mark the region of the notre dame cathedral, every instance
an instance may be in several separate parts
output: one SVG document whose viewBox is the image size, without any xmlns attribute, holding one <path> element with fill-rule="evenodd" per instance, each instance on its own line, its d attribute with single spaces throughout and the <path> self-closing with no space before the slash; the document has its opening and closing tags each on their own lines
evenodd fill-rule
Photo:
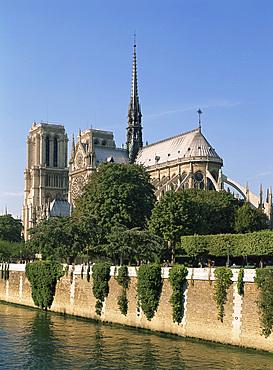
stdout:
<svg viewBox="0 0 273 370">
<path fill-rule="evenodd" d="M 79 131 L 76 139 L 72 138 L 70 158 L 68 168 L 68 140 L 64 126 L 42 122 L 38 124 L 34 122 L 27 139 L 27 167 L 24 171 L 25 179 L 25 193 L 22 214 L 24 229 L 24 238 L 28 238 L 27 230 L 32 227 L 40 220 L 59 215 L 68 215 L 72 213 L 75 198 L 81 195 L 83 187 L 88 181 L 89 176 L 97 169 L 100 163 L 107 162 L 143 165 L 149 173 L 154 186 L 157 199 L 161 198 L 169 190 L 195 188 L 220 191 L 224 189 L 224 183 L 232 187 L 239 193 L 244 200 L 256 208 L 262 209 L 268 215 L 272 229 L 272 194 L 271 187 L 267 191 L 266 200 L 263 200 L 263 192 L 261 188 L 259 197 L 249 191 L 248 186 L 244 187 L 229 178 L 222 173 L 223 161 L 201 132 L 201 109 L 197 112 L 199 116 L 198 127 L 190 131 L 143 147 L 141 120 L 142 116 L 139 102 L 137 78 L 136 46 L 134 42 L 132 81 L 131 93 L 127 119 L 127 133 L 126 148 L 116 148 L 113 132 L 90 128 L 83 132 Z"/>
</svg>

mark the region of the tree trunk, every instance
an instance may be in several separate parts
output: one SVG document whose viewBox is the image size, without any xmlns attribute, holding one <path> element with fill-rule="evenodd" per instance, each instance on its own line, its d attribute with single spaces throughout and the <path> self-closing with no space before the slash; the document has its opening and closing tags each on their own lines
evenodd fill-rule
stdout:
<svg viewBox="0 0 273 370">
<path fill-rule="evenodd" d="M 171 243 L 171 241 L 168 241 L 168 247 L 171 251 L 171 263 L 174 264 L 175 262 L 175 243 Z"/>
</svg>

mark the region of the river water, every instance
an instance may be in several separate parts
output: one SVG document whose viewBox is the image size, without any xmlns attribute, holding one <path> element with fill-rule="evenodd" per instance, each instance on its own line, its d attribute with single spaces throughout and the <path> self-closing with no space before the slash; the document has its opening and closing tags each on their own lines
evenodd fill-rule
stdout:
<svg viewBox="0 0 273 370">
<path fill-rule="evenodd" d="M 100 323 L 89 320 L 60 315 L 53 313 L 7 304 L 0 302 L 0 369 L 131 369 L 244 369 L 248 370 L 257 369 L 273 369 L 273 354 L 253 350 L 241 349 L 236 347 L 183 338 L 131 328 Z"/>
</svg>

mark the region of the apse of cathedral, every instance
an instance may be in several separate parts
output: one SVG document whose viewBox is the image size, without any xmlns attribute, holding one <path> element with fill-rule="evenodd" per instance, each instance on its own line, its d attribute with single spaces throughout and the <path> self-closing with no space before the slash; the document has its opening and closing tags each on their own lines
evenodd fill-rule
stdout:
<svg viewBox="0 0 273 370">
<path fill-rule="evenodd" d="M 272 229 L 272 197 L 271 186 L 267 193 L 266 200 L 263 200 L 263 192 L 261 187 L 259 197 L 249 191 L 248 186 L 244 187 L 229 178 L 222 173 L 223 161 L 201 132 L 201 109 L 197 111 L 199 118 L 197 128 L 191 131 L 177 135 L 149 145 L 143 146 L 141 121 L 142 117 L 138 94 L 136 48 L 136 44 L 134 41 L 132 81 L 131 93 L 127 119 L 127 133 L 126 148 L 116 148 L 113 132 L 90 128 L 83 132 L 79 131 L 76 141 L 72 138 L 69 168 L 67 166 L 67 156 L 68 140 L 64 126 L 46 123 L 32 124 L 27 141 L 27 167 L 24 171 L 25 177 L 25 194 L 23 212 L 24 238 L 28 239 L 27 230 L 43 219 L 58 215 L 68 215 L 72 212 L 75 199 L 82 194 L 83 188 L 94 171 L 98 170 L 100 163 L 115 163 L 143 165 L 150 174 L 151 181 L 155 188 L 155 194 L 159 200 L 168 190 L 173 190 L 194 188 L 219 191 L 224 189 L 224 183 L 236 190 L 244 200 L 256 208 L 262 209 L 268 215 Z"/>
</svg>

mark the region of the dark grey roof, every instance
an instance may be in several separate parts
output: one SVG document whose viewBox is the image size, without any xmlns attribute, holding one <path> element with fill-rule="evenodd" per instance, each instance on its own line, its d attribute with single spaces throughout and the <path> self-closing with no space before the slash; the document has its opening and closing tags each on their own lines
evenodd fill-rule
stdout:
<svg viewBox="0 0 273 370">
<path fill-rule="evenodd" d="M 50 204 L 50 217 L 59 216 L 69 216 L 70 214 L 70 204 L 69 202 L 65 200 L 61 200 L 55 199 Z"/>
<path fill-rule="evenodd" d="M 140 150 L 136 159 L 136 164 L 142 164 L 145 166 L 150 166 L 167 162 L 179 159 L 188 159 L 192 158 L 205 157 L 213 159 L 221 159 L 216 152 L 211 146 L 202 134 L 199 129 L 196 129 L 167 139 L 166 139 L 144 147 Z"/>
<path fill-rule="evenodd" d="M 109 160 L 108 159 L 112 157 L 114 163 L 124 164 L 128 164 L 129 163 L 128 154 L 126 149 L 122 149 L 107 147 L 94 147 L 96 162 L 96 166 L 100 163 L 105 163 Z"/>
</svg>

